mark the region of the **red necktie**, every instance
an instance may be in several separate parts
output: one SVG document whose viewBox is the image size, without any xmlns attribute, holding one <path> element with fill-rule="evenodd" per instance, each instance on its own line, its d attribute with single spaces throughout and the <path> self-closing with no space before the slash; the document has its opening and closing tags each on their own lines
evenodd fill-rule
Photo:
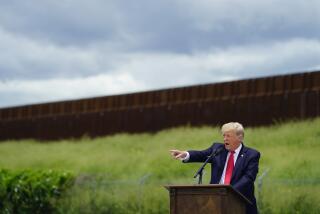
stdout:
<svg viewBox="0 0 320 214">
<path fill-rule="evenodd" d="M 224 184 L 228 185 L 229 184 L 230 184 L 231 179 L 234 166 L 234 153 L 235 153 L 234 151 L 230 151 L 230 155 L 227 163 L 226 173 L 225 175 Z"/>
</svg>

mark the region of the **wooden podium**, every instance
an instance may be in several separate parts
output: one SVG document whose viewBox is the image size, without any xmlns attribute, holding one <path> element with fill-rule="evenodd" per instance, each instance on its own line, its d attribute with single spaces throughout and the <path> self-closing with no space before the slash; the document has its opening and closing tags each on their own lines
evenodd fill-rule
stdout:
<svg viewBox="0 0 320 214">
<path fill-rule="evenodd" d="M 232 188 L 230 185 L 220 185 L 172 185 L 164 186 L 169 190 L 170 198 L 170 214 L 235 214 L 246 214 L 246 203 L 252 203 L 240 193 Z"/>
</svg>

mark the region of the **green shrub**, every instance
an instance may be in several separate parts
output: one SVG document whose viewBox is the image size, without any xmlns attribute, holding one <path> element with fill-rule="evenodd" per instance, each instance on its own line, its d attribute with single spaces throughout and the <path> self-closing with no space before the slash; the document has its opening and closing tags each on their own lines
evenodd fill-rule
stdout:
<svg viewBox="0 0 320 214">
<path fill-rule="evenodd" d="M 14 172 L 6 170 L 0 170 L 0 213 L 52 213 L 56 209 L 55 204 L 63 192 L 73 184 L 74 177 L 71 173 L 49 170 L 26 170 Z"/>
</svg>

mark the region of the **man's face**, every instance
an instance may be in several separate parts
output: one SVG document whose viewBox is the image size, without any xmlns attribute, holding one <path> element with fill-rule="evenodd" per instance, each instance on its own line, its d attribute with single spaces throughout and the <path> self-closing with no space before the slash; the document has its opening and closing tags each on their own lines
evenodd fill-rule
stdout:
<svg viewBox="0 0 320 214">
<path fill-rule="evenodd" d="M 228 151 L 235 151 L 235 149 L 237 149 L 241 142 L 235 132 L 236 131 L 228 131 L 224 133 L 223 134 L 224 145 L 225 147 Z"/>
</svg>

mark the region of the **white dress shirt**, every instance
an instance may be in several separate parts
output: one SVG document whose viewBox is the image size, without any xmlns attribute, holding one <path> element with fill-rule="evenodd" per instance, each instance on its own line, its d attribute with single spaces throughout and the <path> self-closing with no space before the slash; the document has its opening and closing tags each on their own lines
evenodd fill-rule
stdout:
<svg viewBox="0 0 320 214">
<path fill-rule="evenodd" d="M 227 158 L 225 163 L 224 168 L 219 184 L 224 184 L 225 177 L 226 171 L 226 169 L 228 161 L 230 154 L 230 152 L 228 152 Z M 234 157 L 234 167 L 239 154 L 242 147 L 242 144 L 240 144 L 238 148 L 235 150 Z"/>
</svg>

